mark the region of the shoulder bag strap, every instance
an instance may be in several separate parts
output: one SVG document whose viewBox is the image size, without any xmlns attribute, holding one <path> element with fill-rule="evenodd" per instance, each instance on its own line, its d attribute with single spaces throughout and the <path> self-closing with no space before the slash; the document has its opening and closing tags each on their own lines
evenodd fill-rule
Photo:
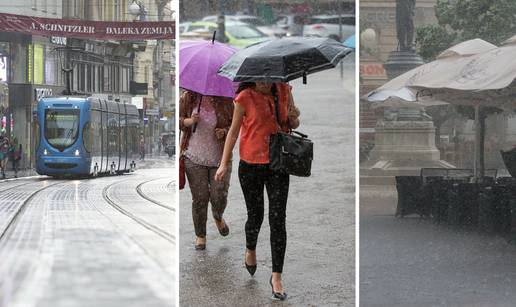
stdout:
<svg viewBox="0 0 516 307">
<path fill-rule="evenodd" d="M 271 93 L 272 93 L 274 99 L 275 109 L 275 115 L 276 121 L 279 127 L 279 129 L 282 133 L 283 131 L 280 120 L 279 101 L 278 93 L 276 84 L 274 83 L 271 89 Z M 289 133 L 293 132 L 293 130 L 289 128 Z"/>
<path fill-rule="evenodd" d="M 271 90 L 272 95 L 274 100 L 275 110 L 275 118 L 277 123 L 279 127 L 279 130 L 282 131 L 282 127 L 280 121 L 279 103 L 279 99 L 277 91 L 277 87 L 275 83 L 273 83 Z"/>
</svg>

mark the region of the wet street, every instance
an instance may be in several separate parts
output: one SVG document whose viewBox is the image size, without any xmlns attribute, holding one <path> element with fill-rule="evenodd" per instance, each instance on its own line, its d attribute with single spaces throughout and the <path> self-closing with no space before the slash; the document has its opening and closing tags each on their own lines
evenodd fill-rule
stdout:
<svg viewBox="0 0 516 307">
<path fill-rule="evenodd" d="M 205 251 L 194 251 L 195 236 L 191 214 L 191 194 L 187 187 L 180 194 L 180 259 L 180 306 L 354 306 L 355 298 L 355 144 L 354 60 L 351 55 L 344 63 L 344 79 L 341 79 L 339 68 L 307 76 L 308 84 L 304 86 L 300 79 L 292 82 L 294 99 L 301 112 L 299 131 L 307 134 L 314 143 L 314 158 L 311 178 L 291 177 L 289 199 L 287 209 L 287 231 L 288 239 L 283 277 L 283 285 L 289 297 L 285 302 L 272 302 L 269 281 L 271 273 L 271 260 L 267 203 L 257 248 L 258 267 L 254 277 L 250 277 L 244 266 L 246 208 L 237 175 L 238 161 L 238 147 L 234 151 L 233 169 L 225 218 L 230 228 L 229 237 L 221 237 L 209 213 L 207 246 Z"/>
<path fill-rule="evenodd" d="M 163 307 L 174 306 L 176 224 L 175 217 L 175 197 L 174 166 L 172 160 L 162 158 L 146 160 L 135 173 L 78 180 L 58 180 L 43 176 L 0 182 L 0 307 L 35 307 L 144 306 Z"/>
<path fill-rule="evenodd" d="M 516 246 L 503 237 L 444 225 L 437 225 L 428 220 L 422 220 L 417 217 L 394 218 L 397 199 L 396 188 L 391 185 L 361 186 L 360 193 L 360 306 L 514 306 L 516 282 Z"/>
</svg>

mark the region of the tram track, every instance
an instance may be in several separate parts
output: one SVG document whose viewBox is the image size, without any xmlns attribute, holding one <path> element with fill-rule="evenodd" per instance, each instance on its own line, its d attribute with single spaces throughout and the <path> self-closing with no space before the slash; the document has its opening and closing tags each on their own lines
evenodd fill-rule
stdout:
<svg viewBox="0 0 516 307">
<path fill-rule="evenodd" d="M 129 211 L 125 209 L 111 197 L 109 192 L 114 186 L 123 182 L 128 181 L 126 180 L 120 181 L 110 184 L 103 188 L 102 193 L 103 198 L 109 205 L 122 214 L 130 218 L 143 227 L 153 232 L 164 239 L 171 243 L 175 244 L 176 239 L 174 235 L 150 223 Z"/>
<path fill-rule="evenodd" d="M 7 224 L 1 231 L 0 236 L 0 245 L 7 239 L 14 229 L 18 220 L 20 219 L 27 207 L 27 206 L 39 193 L 57 185 L 65 182 L 60 181 L 55 183 L 45 186 L 29 194 L 22 202 L 18 207 L 16 211 Z M 10 190 L 11 188 L 15 188 L 23 185 L 27 185 L 35 182 L 31 182 L 18 185 L 0 191 L 0 193 Z"/>
<path fill-rule="evenodd" d="M 171 181 L 167 184 L 167 188 L 171 190 L 175 187 L 174 186 L 175 181 L 173 180 Z"/>
<path fill-rule="evenodd" d="M 17 185 L 10 186 L 6 188 L 0 189 L 0 193 L 4 193 L 3 192 L 11 190 L 11 189 L 23 186 L 34 183 L 36 182 L 27 181 L 29 182 L 25 182 L 20 184 L 15 184 Z"/>
<path fill-rule="evenodd" d="M 145 181 L 141 183 L 136 186 L 136 191 L 140 197 L 152 203 L 162 207 L 168 210 L 175 212 L 175 208 L 172 207 L 164 204 L 150 197 L 142 191 L 142 186 L 146 184 L 151 182 L 160 180 L 167 179 L 167 177 L 162 177 L 164 178 L 157 178 Z M 170 183 L 166 186 L 168 187 Z"/>
</svg>

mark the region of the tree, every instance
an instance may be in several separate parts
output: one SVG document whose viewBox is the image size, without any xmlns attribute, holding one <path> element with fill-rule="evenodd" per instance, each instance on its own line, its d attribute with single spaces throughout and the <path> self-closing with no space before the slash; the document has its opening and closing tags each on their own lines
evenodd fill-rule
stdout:
<svg viewBox="0 0 516 307">
<path fill-rule="evenodd" d="M 435 8 L 435 12 L 438 23 L 437 25 L 429 25 L 418 27 L 416 31 L 416 43 L 420 51 L 420 55 L 426 60 L 432 60 L 442 51 L 455 44 L 469 39 L 480 38 L 496 45 L 498 45 L 516 33 L 516 1 L 512 0 L 458 0 L 454 1 L 446 0 L 438 0 Z"/>
</svg>

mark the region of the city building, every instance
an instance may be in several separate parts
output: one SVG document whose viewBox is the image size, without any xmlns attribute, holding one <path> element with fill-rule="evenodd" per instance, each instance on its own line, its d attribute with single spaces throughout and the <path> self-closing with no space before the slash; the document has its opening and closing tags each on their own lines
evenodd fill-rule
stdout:
<svg viewBox="0 0 516 307">
<path fill-rule="evenodd" d="M 274 14 L 279 13 L 286 13 L 299 12 L 313 14 L 338 14 L 340 10 L 346 13 L 354 13 L 355 4 L 355 0 L 307 0 L 305 1 L 291 0 L 282 1 L 278 0 L 231 0 L 227 1 L 209 0 L 190 0 L 187 4 L 183 2 L 180 5 L 180 13 L 182 21 L 195 20 L 200 19 L 205 16 L 215 14 L 213 13 L 222 11 L 226 14 L 235 14 L 239 13 L 256 15 L 261 17 L 265 20 L 274 21 Z"/>
<path fill-rule="evenodd" d="M 0 133 L 16 137 L 25 149 L 21 167 L 32 167 L 35 144 L 35 128 L 33 111 L 39 99 L 43 97 L 62 94 L 66 87 L 66 77 L 61 68 L 73 68 L 70 77 L 72 92 L 98 96 L 127 103 L 139 102 L 133 98 L 139 96 L 142 118 L 146 123 L 145 135 L 148 153 L 153 151 L 161 133 L 164 129 L 173 130 L 174 107 L 174 77 L 171 63 L 174 43 L 172 40 L 128 41 L 50 37 L 0 31 Z M 173 13 L 170 6 L 170 1 L 157 1 L 149 0 L 142 2 L 123 0 L 38 0 L 18 1 L 13 5 L 12 1 L 0 0 L 0 13 L 5 13 L 59 19 L 104 21 L 163 20 L 172 20 Z M 139 15 L 131 14 L 131 7 L 135 3 L 141 10 Z"/>
</svg>

